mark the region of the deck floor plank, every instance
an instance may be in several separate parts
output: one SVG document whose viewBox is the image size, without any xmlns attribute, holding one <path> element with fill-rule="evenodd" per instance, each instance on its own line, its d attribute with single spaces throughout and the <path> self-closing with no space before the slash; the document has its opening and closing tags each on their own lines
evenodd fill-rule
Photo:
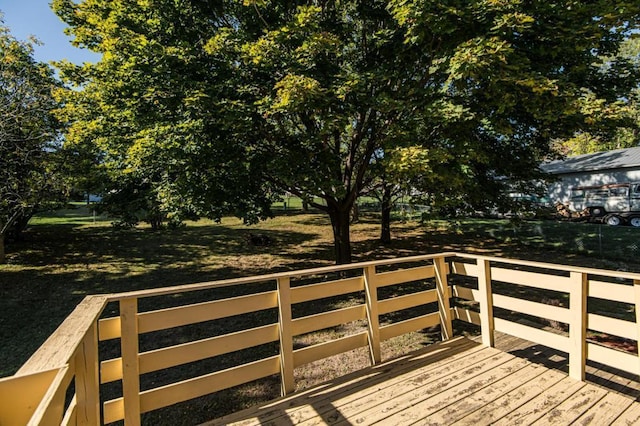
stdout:
<svg viewBox="0 0 640 426">
<path fill-rule="evenodd" d="M 442 398 L 448 398 L 448 391 L 460 385 L 464 386 L 472 379 L 499 366 L 504 366 L 509 370 L 523 367 L 524 363 L 512 356 L 489 348 L 484 348 L 491 356 L 479 362 L 473 362 L 467 359 L 459 362 L 457 366 L 445 365 L 437 371 L 438 376 L 437 380 L 427 376 L 425 381 L 411 381 L 400 385 L 400 391 L 395 398 L 387 398 L 384 392 L 373 395 L 364 402 L 358 400 L 356 405 L 344 407 L 342 411 L 346 416 L 359 425 L 366 425 L 384 420 L 409 407 L 416 407 L 420 404 L 420 409 L 424 408 L 424 402 L 439 404 Z M 336 424 L 348 424 L 351 422 L 343 421 Z M 444 374 L 439 374 L 448 370 L 455 370 Z M 391 423 L 400 421 L 395 417 Z M 465 368 L 458 369 L 459 365 Z"/>
<path fill-rule="evenodd" d="M 576 381 L 568 377 L 566 377 L 558 382 L 512 412 L 495 422 L 495 426 L 527 425 L 532 423 L 554 408 L 576 392 L 585 386 L 585 383 Z"/>
<path fill-rule="evenodd" d="M 494 422 L 514 411 L 516 409 L 539 395 L 547 389 L 567 377 L 564 373 L 552 370 L 547 370 L 547 372 L 538 376 L 533 380 L 522 384 L 513 390 L 465 416 L 452 424 L 457 425 L 475 425 Z"/>
<path fill-rule="evenodd" d="M 640 424 L 640 403 L 635 402 L 629 407 L 618 417 L 612 422 L 612 426 L 627 426 L 636 425 Z"/>
<path fill-rule="evenodd" d="M 547 413 L 533 424 L 536 425 L 566 425 L 573 422 L 587 411 L 607 394 L 605 390 L 593 385 L 587 384 L 585 386 Z"/>
<path fill-rule="evenodd" d="M 634 403 L 631 399 L 615 393 L 607 393 L 606 395 L 579 418 L 573 424 L 585 426 L 592 425 L 610 424 L 619 416 L 621 410 L 625 410 Z"/>
<path fill-rule="evenodd" d="M 391 386 L 381 385 L 376 392 L 365 395 L 359 394 L 353 395 L 350 401 L 334 401 L 332 412 L 339 413 L 361 424 L 368 424 L 378 418 L 382 419 L 388 417 L 396 410 L 420 400 L 444 391 L 492 368 L 496 365 L 515 360 L 513 356 L 505 354 L 490 348 L 483 348 L 482 350 L 460 359 L 453 363 L 446 360 L 441 361 L 434 365 L 433 369 L 424 372 L 405 381 L 399 382 Z M 311 426 L 319 423 L 313 422 L 304 422 L 304 426 Z M 350 423 L 346 421 L 330 422 L 330 424 Z"/>
<path fill-rule="evenodd" d="M 499 349 L 485 347 L 464 337 L 432 345 L 418 352 L 365 369 L 297 393 L 206 423 L 207 426 L 227 424 L 246 425 L 354 425 L 384 424 L 457 425 L 489 425 L 570 424 L 627 425 L 640 423 L 640 404 L 632 399 L 597 386 L 571 379 L 561 370 L 566 360 L 551 349 L 518 339 L 502 335 L 496 338 Z"/>
<path fill-rule="evenodd" d="M 475 377 L 469 381 L 465 381 L 453 387 L 448 387 L 433 393 L 426 394 L 422 393 L 418 394 L 418 398 L 413 399 L 413 394 L 410 399 L 400 401 L 400 406 L 401 410 L 394 413 L 389 417 L 383 419 L 389 424 L 400 425 L 408 425 L 424 419 L 429 419 L 437 413 L 451 404 L 463 401 L 471 395 L 478 389 L 482 389 L 495 384 L 496 380 L 505 374 L 511 374 L 524 368 L 525 364 L 521 363 L 519 359 L 512 359 L 498 366 L 493 366 L 490 370 Z M 370 416 L 366 416 L 366 421 L 360 423 L 369 424 L 370 420 Z M 356 422 L 360 421 L 362 417 L 356 417 Z"/>
<path fill-rule="evenodd" d="M 404 424 L 435 425 L 448 425 L 472 412 L 480 409 L 487 404 L 508 393 L 522 384 L 534 380 L 546 370 L 542 367 L 530 364 L 518 369 L 513 373 L 496 381 L 487 380 L 479 383 L 478 378 L 469 384 L 469 387 L 456 393 L 442 401 L 443 406 L 435 412 L 430 413 L 420 410 L 416 413 L 412 413 L 413 409 L 405 410 L 410 413 L 404 417 L 414 420 L 406 422 L 401 419 L 393 424 L 399 425 Z"/>
</svg>

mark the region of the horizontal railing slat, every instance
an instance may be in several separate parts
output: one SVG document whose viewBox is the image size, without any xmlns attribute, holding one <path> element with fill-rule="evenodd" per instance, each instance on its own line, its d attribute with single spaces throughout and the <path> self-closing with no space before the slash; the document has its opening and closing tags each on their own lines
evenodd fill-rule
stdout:
<svg viewBox="0 0 640 426">
<path fill-rule="evenodd" d="M 435 302 L 437 301 L 437 291 L 433 288 L 432 290 L 428 290 L 401 296 L 399 296 L 379 301 L 379 314 L 385 314 L 422 305 Z"/>
<path fill-rule="evenodd" d="M 305 364 L 355 349 L 362 347 L 367 345 L 367 332 L 362 332 L 357 334 L 351 335 L 334 340 L 295 350 L 294 353 L 294 367 L 298 367 Z"/>
<path fill-rule="evenodd" d="M 634 298 L 634 285 L 627 285 L 591 280 L 589 282 L 589 297 L 593 297 L 613 301 L 632 304 L 635 303 Z"/>
<path fill-rule="evenodd" d="M 142 298 L 205 290 L 215 288 L 222 288 L 232 286 L 274 281 L 280 278 L 297 278 L 345 271 L 365 268 L 371 266 L 382 266 L 395 265 L 405 263 L 413 263 L 435 259 L 433 258 L 456 256 L 455 252 L 444 252 L 442 253 L 412 256 L 362 262 L 356 263 L 337 265 L 285 272 L 281 272 L 256 276 L 237 278 L 208 282 L 190 284 L 127 292 L 106 295 L 108 301 L 117 301 L 129 298 Z"/>
<path fill-rule="evenodd" d="M 277 307 L 277 291 L 271 291 L 255 294 L 178 307 L 141 313 L 138 316 L 139 333 L 146 333 L 160 330 L 233 316 Z"/>
<path fill-rule="evenodd" d="M 380 336 L 381 340 L 387 340 L 401 335 L 437 325 L 440 323 L 438 311 L 429 314 L 388 325 L 382 326 L 380 328 Z"/>
<path fill-rule="evenodd" d="M 498 263 L 520 267 L 524 266 L 534 268 L 560 272 L 574 272 L 623 279 L 640 280 L 640 273 L 617 271 L 575 266 L 523 260 L 480 255 L 468 253 L 447 252 L 440 254 L 441 256 L 466 259 L 481 261 L 485 260 Z"/>
<path fill-rule="evenodd" d="M 569 352 L 570 341 L 568 337 L 556 334 L 546 331 L 499 318 L 494 318 L 495 330 L 501 332 L 526 340 L 538 343 L 565 352 Z"/>
<path fill-rule="evenodd" d="M 459 262 L 452 262 L 451 267 L 451 273 L 461 275 L 468 276 L 477 277 L 479 273 L 478 265 L 474 264 L 465 263 Z"/>
<path fill-rule="evenodd" d="M 638 339 L 638 326 L 633 322 L 623 320 L 604 316 L 595 314 L 588 314 L 588 329 L 634 340 Z"/>
<path fill-rule="evenodd" d="M 291 328 L 294 336 L 344 324 L 366 318 L 366 308 L 364 304 L 318 314 L 292 320 Z"/>
<path fill-rule="evenodd" d="M 470 301 L 479 301 L 480 295 L 479 289 L 473 289 L 458 285 L 454 285 L 452 291 L 452 296 Z"/>
<path fill-rule="evenodd" d="M 435 271 L 433 265 L 424 266 L 399 270 L 395 271 L 379 273 L 375 274 L 374 279 L 377 287 L 381 287 L 414 281 L 416 281 L 435 277 Z"/>
<path fill-rule="evenodd" d="M 0 379 L 0 424 L 15 425 L 25 425 L 33 416 L 52 386 L 56 383 L 61 383 L 64 377 L 67 373 L 68 367 L 48 370 L 16 376 L 5 377 Z"/>
<path fill-rule="evenodd" d="M 278 324 L 272 324 L 264 326 L 182 344 L 141 353 L 139 357 L 139 364 L 140 374 L 143 374 L 192 362 L 276 341 L 278 340 Z M 100 376 L 102 384 L 122 379 L 122 357 L 101 362 L 101 372 Z"/>
<path fill-rule="evenodd" d="M 587 343 L 587 359 L 604 364 L 635 375 L 640 374 L 639 362 L 637 354 L 632 354 L 616 350 L 592 343 Z"/>
<path fill-rule="evenodd" d="M 61 422 L 64 415 L 64 411 L 65 395 L 71 379 L 73 376 L 72 372 L 68 372 L 70 368 L 66 367 L 59 370 L 48 389 L 42 398 L 28 424 L 29 426 L 36 425 L 57 424 Z"/>
<path fill-rule="evenodd" d="M 491 269 L 491 276 L 492 280 L 521 285 L 535 288 L 565 292 L 569 291 L 571 280 L 567 277 L 532 272 L 493 267 Z"/>
<path fill-rule="evenodd" d="M 140 407 L 142 413 L 203 396 L 228 388 L 279 373 L 280 369 L 280 356 L 274 356 L 261 360 L 224 370 L 141 392 L 140 397 Z M 124 402 L 121 397 L 104 403 L 104 423 L 109 423 L 124 419 Z"/>
<path fill-rule="evenodd" d="M 362 276 L 358 277 L 321 283 L 295 287 L 291 288 L 291 303 L 298 303 L 352 293 L 364 290 L 364 282 Z"/>
<path fill-rule="evenodd" d="M 176 307 L 140 313 L 138 317 L 138 326 L 140 334 L 186 325 L 228 317 L 277 307 L 277 291 L 271 291 L 255 294 Z M 120 337 L 120 318 L 101 319 L 99 327 L 99 335 L 101 341 Z"/>
<path fill-rule="evenodd" d="M 122 337 L 121 336 L 121 324 L 120 317 L 110 317 L 98 320 L 98 335 L 99 341 L 105 341 Z"/>
<path fill-rule="evenodd" d="M 570 322 L 570 313 L 569 309 L 557 306 L 535 302 L 493 293 L 493 301 L 494 307 L 498 307 L 511 310 L 516 312 L 566 323 Z"/>
</svg>

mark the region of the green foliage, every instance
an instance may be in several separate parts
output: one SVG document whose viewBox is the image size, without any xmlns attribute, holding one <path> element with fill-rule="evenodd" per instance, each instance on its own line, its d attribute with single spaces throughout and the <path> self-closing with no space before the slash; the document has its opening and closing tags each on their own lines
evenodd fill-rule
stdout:
<svg viewBox="0 0 640 426">
<path fill-rule="evenodd" d="M 635 35 L 621 43 L 619 52 L 613 56 L 601 58 L 600 62 L 603 72 L 609 72 L 614 65 L 619 67 L 617 73 L 620 80 L 626 80 L 635 75 L 635 85 L 626 93 L 622 93 L 619 101 L 608 105 L 601 99 L 596 99 L 593 93 L 585 93 L 582 111 L 588 122 L 597 126 L 578 132 L 571 137 L 559 140 L 555 142 L 561 152 L 570 156 L 637 146 L 640 144 L 640 81 L 637 76 L 637 71 L 640 66 L 640 38 Z M 611 84 L 613 86 L 619 83 L 614 80 Z M 602 123 L 609 123 L 608 127 Z M 626 88 L 628 83 L 624 83 Z"/>
<path fill-rule="evenodd" d="M 57 84 L 51 67 L 33 60 L 33 48 L 31 42 L 20 42 L 11 35 L 8 29 L 0 22 L 0 263 L 4 261 L 4 250 L 3 243 L 5 236 L 13 227 L 20 231 L 35 212 L 48 204 L 59 202 L 64 195 L 65 183 L 60 174 L 61 158 L 59 154 L 58 132 L 59 126 L 52 113 L 59 105 L 52 95 Z"/>
<path fill-rule="evenodd" d="M 219 219 L 224 214 L 235 213 L 251 222 L 267 216 L 272 195 L 270 189 L 256 181 L 251 159 L 252 154 L 245 138 L 247 110 L 228 94 L 234 89 L 226 83 L 233 78 L 234 66 L 226 60 L 212 60 L 211 52 L 222 47 L 208 41 L 216 35 L 221 45 L 226 34 L 216 31 L 226 17 L 215 6 L 182 2 L 88 0 L 80 3 L 67 0 L 56 0 L 53 9 L 70 24 L 77 43 L 103 54 L 100 62 L 79 67 L 69 63 L 59 63 L 62 78 L 72 88 L 62 93 L 66 105 L 59 116 L 69 123 L 66 139 L 68 149 L 84 154 L 92 168 L 89 175 L 100 177 L 94 187 L 104 194 L 103 209 L 128 224 L 146 221 L 159 225 L 157 221 L 179 222 L 184 219 L 202 216 Z"/>
<path fill-rule="evenodd" d="M 151 1 L 55 0 L 54 9 L 67 22 L 78 43 L 103 53 L 103 59 L 97 65 L 79 68 L 63 65 L 63 76 L 81 89 L 68 93 L 65 113 L 73 122 L 67 135 L 70 143 L 95 146 L 102 156 L 99 163 L 111 179 L 109 189 L 117 191 L 136 181 L 139 195 L 167 216 L 204 215 L 215 218 L 232 210 L 250 220 L 266 216 L 271 195 L 288 191 L 327 212 L 332 219 L 338 260 L 350 260 L 348 215 L 356 199 L 382 179 L 395 186 L 398 178 L 420 190 L 429 201 L 447 206 L 483 207 L 505 201 L 504 190 L 507 180 L 521 186 L 543 177 L 537 166 L 542 158 L 556 155 L 549 142 L 602 126 L 618 125 L 620 102 L 633 85 L 638 69 L 629 60 L 617 59 L 604 66 L 599 58 L 616 56 L 621 43 L 638 24 L 639 5 L 634 2 L 606 1 L 584 4 L 572 0 L 545 2 L 479 0 L 469 1 L 394 0 L 390 1 L 288 2 L 278 0 L 202 2 L 155 0 Z"/>
</svg>

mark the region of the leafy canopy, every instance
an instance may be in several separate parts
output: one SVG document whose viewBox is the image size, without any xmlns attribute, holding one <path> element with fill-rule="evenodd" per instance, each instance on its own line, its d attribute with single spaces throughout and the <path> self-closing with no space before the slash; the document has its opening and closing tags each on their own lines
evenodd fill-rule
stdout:
<svg viewBox="0 0 640 426">
<path fill-rule="evenodd" d="M 69 93 L 67 112 L 72 125 L 68 136 L 71 143 L 95 145 L 103 156 L 101 163 L 111 177 L 112 192 L 143 194 L 150 206 L 167 215 L 204 214 L 215 218 L 231 210 L 251 219 L 263 217 L 274 194 L 288 191 L 312 203 L 317 196 L 324 201 L 315 205 L 331 216 L 338 262 L 350 261 L 349 213 L 357 198 L 374 184 L 381 170 L 398 169 L 435 202 L 476 206 L 498 202 L 507 182 L 524 185 L 542 176 L 537 167 L 541 159 L 554 154 L 550 141 L 619 119 L 616 113 L 633 84 L 638 68 L 623 57 L 603 67 L 599 58 L 616 56 L 621 42 L 638 26 L 639 4 L 621 1 L 517 1 L 480 0 L 304 1 L 259 0 L 204 2 L 181 0 L 83 0 L 56 0 L 53 7 L 68 24 L 78 43 L 103 53 L 102 62 L 81 69 L 65 66 L 63 75 L 82 89 Z M 428 156 L 429 162 L 416 167 L 416 160 Z"/>
</svg>

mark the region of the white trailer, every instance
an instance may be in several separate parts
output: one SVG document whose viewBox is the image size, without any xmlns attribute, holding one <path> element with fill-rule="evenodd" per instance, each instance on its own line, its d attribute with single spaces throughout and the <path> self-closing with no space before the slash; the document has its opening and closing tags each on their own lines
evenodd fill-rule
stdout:
<svg viewBox="0 0 640 426">
<path fill-rule="evenodd" d="M 571 189 L 570 198 L 568 207 L 571 212 L 581 212 L 586 213 L 582 216 L 589 220 L 602 222 L 614 226 L 626 224 L 636 227 L 640 227 L 640 182 L 635 182 L 631 183 L 622 183 L 594 186 L 579 186 Z"/>
</svg>

